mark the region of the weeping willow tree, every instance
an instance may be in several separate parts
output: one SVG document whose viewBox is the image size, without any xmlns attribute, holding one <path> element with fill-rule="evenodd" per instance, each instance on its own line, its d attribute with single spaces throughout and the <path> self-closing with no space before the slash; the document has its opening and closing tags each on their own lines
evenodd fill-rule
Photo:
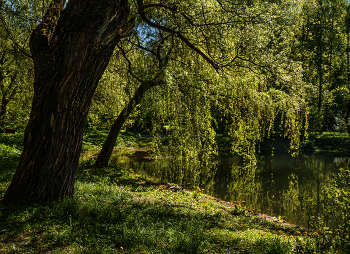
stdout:
<svg viewBox="0 0 350 254">
<path fill-rule="evenodd" d="M 213 105 L 220 109 L 226 117 L 230 118 L 229 134 L 233 137 L 233 150 L 249 159 L 254 158 L 256 143 L 263 137 L 269 136 L 274 132 L 273 127 L 277 115 L 282 113 L 284 135 L 291 139 L 291 151 L 295 152 L 299 145 L 301 130 L 307 128 L 306 115 L 307 111 L 300 64 L 290 59 L 290 48 L 293 32 L 293 17 L 290 13 L 294 6 L 292 1 L 283 4 L 257 3 L 249 6 L 222 1 L 216 3 L 198 2 L 195 8 L 189 7 L 186 2 L 183 7 L 177 4 L 169 5 L 146 4 L 138 1 L 138 11 L 142 13 L 137 21 L 137 26 L 132 36 L 118 46 L 118 62 L 111 64 L 107 75 L 113 79 L 113 74 L 118 75 L 117 82 L 125 84 L 123 103 L 123 108 L 119 112 L 97 161 L 97 166 L 107 166 L 117 135 L 134 108 L 139 104 L 138 110 L 152 120 L 154 130 L 160 130 L 165 121 L 172 129 L 167 152 L 178 158 L 187 158 L 190 164 L 191 158 L 208 157 L 216 152 L 213 110 Z M 159 138 L 154 134 L 154 145 L 156 149 L 159 145 Z M 190 33 L 191 42 L 182 35 Z M 170 13 L 174 14 L 172 18 L 163 18 Z M 209 11 L 218 15 L 207 16 Z M 175 16 L 182 20 L 175 22 Z"/>
<path fill-rule="evenodd" d="M 222 111 L 230 121 L 229 134 L 233 139 L 233 150 L 247 159 L 255 161 L 255 149 L 258 141 L 265 137 L 269 137 L 274 134 L 276 118 L 279 114 L 282 120 L 279 127 L 283 130 L 283 136 L 291 140 L 290 145 L 290 151 L 295 154 L 298 150 L 301 134 L 308 128 L 307 117 L 308 111 L 305 99 L 306 95 L 305 90 L 307 86 L 303 81 L 303 70 L 300 63 L 291 59 L 291 47 L 293 40 L 293 26 L 295 22 L 295 17 L 291 11 L 295 6 L 293 1 L 288 1 L 283 4 L 270 4 L 264 5 L 264 14 L 260 15 L 259 21 L 252 26 L 235 27 L 231 40 L 234 44 L 241 43 L 244 47 L 244 57 L 238 56 L 235 68 L 230 68 L 220 76 L 220 84 L 217 88 L 218 95 L 217 102 Z"/>
<path fill-rule="evenodd" d="M 283 10 L 280 5 L 263 6 L 267 14 L 260 17 L 261 21 L 253 25 L 233 26 L 229 33 L 224 34 L 227 41 L 232 48 L 236 45 L 235 61 L 222 72 L 216 72 L 205 67 L 204 62 L 200 63 L 201 59 L 188 58 L 188 62 L 192 62 L 192 68 L 187 69 L 190 74 L 186 75 L 184 71 L 180 71 L 185 78 L 179 80 L 179 89 L 190 91 L 183 101 L 187 103 L 187 108 L 191 113 L 180 112 L 178 122 L 186 122 L 182 119 L 191 114 L 192 120 L 187 122 L 191 124 L 196 123 L 196 119 L 200 119 L 207 124 L 204 128 L 209 130 L 208 125 L 212 126 L 213 120 L 209 109 L 205 117 L 197 116 L 197 108 L 190 105 L 196 101 L 188 95 L 200 92 L 208 103 L 208 107 L 215 105 L 222 109 L 222 112 L 230 118 L 229 134 L 233 137 L 233 150 L 249 159 L 255 158 L 255 151 L 256 143 L 264 137 L 269 137 L 274 131 L 274 123 L 278 114 L 282 115 L 281 127 L 284 131 L 284 136 L 291 140 L 290 147 L 291 152 L 296 152 L 300 141 L 301 131 L 307 130 L 307 106 L 305 100 L 305 84 L 302 80 L 302 69 L 300 63 L 290 60 L 292 33 L 292 21 L 283 16 L 288 6 Z M 173 108 L 178 108 L 180 100 L 172 94 L 169 98 L 175 98 Z M 207 108 L 199 104 L 202 110 Z M 206 135 L 212 141 L 212 135 Z M 249 11 L 253 12 L 257 10 L 253 8 Z M 277 18 L 271 19 L 274 15 Z"/>
<path fill-rule="evenodd" d="M 155 86 L 147 77 L 152 76 L 153 81 L 160 85 L 177 84 L 171 78 L 183 77 L 192 78 L 188 73 L 199 72 L 192 77 L 201 77 L 189 83 L 194 89 L 181 87 L 182 83 L 177 85 L 179 92 L 188 90 L 191 94 L 182 97 L 183 106 L 179 106 L 177 115 L 181 121 L 172 120 L 174 126 L 185 126 L 190 137 L 185 144 L 194 148 L 201 146 L 203 151 L 215 149 L 208 149 L 213 135 L 210 127 L 210 112 L 207 102 L 216 96 L 225 97 L 225 88 L 235 91 L 236 82 L 242 77 L 243 83 L 261 75 L 272 78 L 271 87 L 283 91 L 275 83 L 281 79 L 287 68 L 275 63 L 288 63 L 286 50 L 279 51 L 277 45 L 283 45 L 284 37 L 280 40 L 278 35 L 289 27 L 282 22 L 290 16 L 289 1 L 285 4 L 263 3 L 255 1 L 247 5 L 224 0 L 216 1 L 148 1 L 138 0 L 129 2 L 124 0 L 103 1 L 63 0 L 52 0 L 43 10 L 41 22 L 35 23 L 36 27 L 31 33 L 29 44 L 34 67 L 34 93 L 31 114 L 25 133 L 24 149 L 14 177 L 3 199 L 4 202 L 41 202 L 51 200 L 57 200 L 74 195 L 74 182 L 80 154 L 85 121 L 97 86 L 116 48 L 124 49 L 123 57 L 128 65 L 128 48 L 134 43 L 131 39 L 125 47 L 119 43 L 130 35 L 134 25 L 138 35 L 153 34 L 154 39 L 160 37 L 159 43 L 162 49 L 156 51 L 156 58 L 164 67 L 154 69 L 148 60 L 141 72 L 134 74 L 135 86 L 131 100 L 125 104 L 127 108 L 119 125 L 124 121 L 130 108 L 127 103 L 137 104 L 138 100 L 133 100 L 139 88 L 147 87 L 140 92 L 144 97 L 144 92 Z M 177 75 L 174 66 L 171 73 L 163 62 L 168 54 L 170 63 L 185 63 Z M 146 43 L 158 40 L 139 37 L 141 50 L 151 53 Z M 180 140 L 186 138 L 180 129 L 174 133 L 174 144 L 177 136 Z M 254 99 L 255 86 L 248 90 L 249 98 Z M 167 45 L 176 45 L 176 55 L 172 54 Z M 239 122 L 234 122 L 232 129 L 240 131 Z M 11 1 L 2 1 L 1 4 L 13 8 Z M 235 98 L 241 98 L 244 93 L 233 92 Z M 38 2 L 33 1 L 33 6 L 38 6 Z M 205 79 L 207 86 L 201 85 Z M 256 92 L 268 92 L 262 89 Z M 245 123 L 250 123 L 247 116 Z M 34 9 L 29 7 L 28 13 Z M 186 150 L 184 145 L 180 150 Z M 195 107 L 194 102 L 200 105 Z M 6 19 L 11 20 L 11 15 Z"/>
</svg>

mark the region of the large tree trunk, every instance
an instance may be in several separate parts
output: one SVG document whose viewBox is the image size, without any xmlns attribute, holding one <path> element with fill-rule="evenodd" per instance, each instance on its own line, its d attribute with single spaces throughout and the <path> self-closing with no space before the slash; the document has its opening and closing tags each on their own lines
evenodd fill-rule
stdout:
<svg viewBox="0 0 350 254">
<path fill-rule="evenodd" d="M 349 91 L 350 89 L 350 3 L 347 8 L 346 28 L 347 34 L 347 45 L 346 49 L 347 59 L 347 80 Z M 344 117 L 344 119 L 347 131 L 350 135 L 350 119 L 349 121 L 350 113 L 350 99 L 348 102 L 347 108 L 347 112 Z"/>
<path fill-rule="evenodd" d="M 129 31 L 133 26 L 133 21 L 127 22 L 129 7 L 127 0 L 69 0 L 65 9 L 61 13 L 65 0 L 54 0 L 50 6 L 42 21 L 31 35 L 30 45 L 34 63 L 35 78 L 34 85 L 34 94 L 30 119 L 25 131 L 24 148 L 17 170 L 3 199 L 4 202 L 44 202 L 52 200 L 59 200 L 65 197 L 73 195 L 76 172 L 80 154 L 85 121 L 95 89 L 108 63 L 116 45 L 120 38 L 127 35 Z"/>
<path fill-rule="evenodd" d="M 318 110 L 317 110 L 319 118 L 319 131 L 321 135 L 323 131 L 323 126 L 321 114 L 322 105 L 323 89 L 323 45 L 323 37 L 322 39 L 323 33 L 323 29 L 321 26 L 318 37 L 318 65 L 319 85 L 318 104 Z"/>
<path fill-rule="evenodd" d="M 345 116 L 344 115 L 344 119 L 346 127 L 348 133 L 350 134 L 350 119 L 349 121 L 350 113 L 350 99 L 348 102 L 347 108 L 347 112 Z"/>
<path fill-rule="evenodd" d="M 157 80 L 152 82 L 146 82 L 142 83 L 136 91 L 133 97 L 129 102 L 127 106 L 125 106 L 113 124 L 111 129 L 105 142 L 100 152 L 96 161 L 96 167 L 107 167 L 110 158 L 118 136 L 122 127 L 129 116 L 133 110 L 141 101 L 146 91 L 152 87 L 158 85 Z"/>
</svg>

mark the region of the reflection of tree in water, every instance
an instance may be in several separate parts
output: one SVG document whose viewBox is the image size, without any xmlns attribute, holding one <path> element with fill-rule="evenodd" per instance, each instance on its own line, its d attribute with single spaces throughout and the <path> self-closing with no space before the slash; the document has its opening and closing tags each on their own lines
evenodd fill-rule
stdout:
<svg viewBox="0 0 350 254">
<path fill-rule="evenodd" d="M 288 213 L 288 217 L 292 216 L 289 214 L 296 215 L 300 215 L 301 205 L 300 199 L 304 198 L 300 195 L 298 176 L 294 174 L 291 174 L 288 178 L 288 183 L 289 187 L 287 190 L 283 190 L 282 206 L 281 207 L 285 213 Z"/>
<path fill-rule="evenodd" d="M 332 180 L 332 176 L 337 170 L 341 161 L 348 161 L 336 158 L 321 156 L 293 158 L 289 156 L 267 156 L 259 158 L 257 165 L 240 162 L 231 163 L 229 169 L 233 180 L 227 185 L 229 196 L 227 200 L 234 201 L 245 201 L 248 207 L 257 209 L 258 211 L 275 216 L 281 216 L 285 218 L 290 222 L 303 226 L 307 225 L 306 211 L 309 199 L 314 199 L 317 204 L 321 203 L 320 197 L 321 183 L 330 184 Z M 320 205 L 318 209 L 323 209 Z"/>
<path fill-rule="evenodd" d="M 217 160 L 213 158 L 209 159 L 198 159 L 198 156 L 188 156 L 186 157 L 169 157 L 161 159 L 149 161 L 142 158 L 137 159 L 131 158 L 119 158 L 118 162 L 129 168 L 134 168 L 137 172 L 145 174 L 151 177 L 159 178 L 163 182 L 169 182 L 184 186 L 199 186 L 205 189 L 207 193 L 212 192 L 214 188 L 215 175 L 217 170 Z"/>
<path fill-rule="evenodd" d="M 255 182 L 256 164 L 252 162 L 246 162 L 241 161 L 241 163 L 237 163 L 238 162 L 236 159 L 236 163 L 233 163 L 230 166 L 230 171 L 232 180 L 227 187 L 229 195 L 232 201 L 241 201 L 251 204 L 257 203 L 257 199 L 258 197 L 257 193 L 259 193 L 261 186 Z"/>
<path fill-rule="evenodd" d="M 220 155 L 218 160 L 214 159 L 200 160 L 197 156 L 175 157 L 151 161 L 139 160 L 137 165 L 131 161 L 130 168 L 134 168 L 138 172 L 159 178 L 164 182 L 171 182 L 189 187 L 198 186 L 205 188 L 205 192 L 211 195 L 227 201 L 246 201 L 241 204 L 257 211 L 274 216 L 281 216 L 289 222 L 302 226 L 308 226 L 308 220 L 324 212 L 325 207 L 323 193 L 324 186 L 331 186 L 333 177 L 337 173 L 339 168 L 350 164 L 350 158 L 337 158 L 326 156 L 300 156 L 296 158 L 289 156 L 270 156 L 260 157 L 256 164 L 247 162 L 232 154 Z"/>
<path fill-rule="evenodd" d="M 174 157 L 167 159 L 168 167 L 164 168 L 160 166 L 155 170 L 156 174 L 160 178 L 165 181 L 176 183 L 180 185 L 187 186 L 200 186 L 206 189 L 207 192 L 211 192 L 214 187 L 215 176 L 217 168 L 217 160 L 213 159 L 209 160 L 201 160 L 194 156 L 192 157 Z"/>
<path fill-rule="evenodd" d="M 316 195 L 311 196 L 308 200 L 307 212 L 308 224 L 310 227 L 317 228 L 321 228 L 327 226 L 336 229 L 342 228 L 349 234 L 350 227 L 349 223 L 350 219 L 350 205 L 349 201 L 350 189 L 350 175 L 349 171 L 350 165 L 350 158 L 334 158 L 333 164 L 341 168 L 336 174 L 333 174 L 331 178 L 326 179 L 330 181 L 319 181 Z"/>
</svg>

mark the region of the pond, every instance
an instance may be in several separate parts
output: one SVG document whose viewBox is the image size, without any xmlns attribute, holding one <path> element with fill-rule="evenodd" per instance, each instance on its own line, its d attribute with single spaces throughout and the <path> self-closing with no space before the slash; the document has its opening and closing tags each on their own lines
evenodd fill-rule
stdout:
<svg viewBox="0 0 350 254">
<path fill-rule="evenodd" d="M 190 189 L 199 186 L 207 194 L 220 199 L 242 205 L 257 212 L 281 218 L 293 224 L 308 227 L 309 217 L 314 214 L 310 210 L 310 202 L 317 202 L 316 207 L 322 207 L 320 196 L 322 191 L 322 186 L 330 185 L 334 176 L 341 167 L 348 167 L 350 163 L 350 158 L 321 155 L 317 155 L 293 157 L 289 155 L 260 156 L 255 166 L 243 163 L 242 159 L 229 153 L 222 153 L 215 159 L 208 163 L 179 159 L 166 158 L 154 160 L 150 160 L 146 152 L 138 152 L 131 156 L 117 157 L 118 163 L 126 168 L 130 168 L 139 173 L 159 179 L 163 182 L 171 182 Z"/>
</svg>

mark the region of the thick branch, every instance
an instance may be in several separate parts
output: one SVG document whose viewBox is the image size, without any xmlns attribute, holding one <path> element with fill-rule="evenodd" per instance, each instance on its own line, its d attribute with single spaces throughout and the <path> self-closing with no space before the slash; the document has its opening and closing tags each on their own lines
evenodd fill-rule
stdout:
<svg viewBox="0 0 350 254">
<path fill-rule="evenodd" d="M 31 45 L 40 38 L 41 40 L 43 36 L 47 38 L 48 41 L 48 36 L 54 32 L 56 26 L 62 10 L 65 3 L 65 0 L 53 0 L 49 7 L 48 8 L 41 22 L 34 30 L 31 36 L 31 41 L 30 39 L 31 47 L 31 48 L 39 45 Z"/>
<path fill-rule="evenodd" d="M 190 48 L 201 56 L 205 60 L 216 70 L 220 69 L 219 65 L 214 61 L 211 59 L 198 48 L 194 45 L 178 31 L 176 31 L 167 27 L 154 23 L 147 18 L 145 14 L 145 8 L 143 2 L 143 0 L 137 0 L 138 7 L 139 9 L 139 13 L 142 19 L 150 26 L 161 30 L 175 35 L 180 39 Z"/>
<path fill-rule="evenodd" d="M 30 40 L 30 47 L 35 68 L 35 74 L 43 73 L 47 72 L 46 68 L 49 66 L 50 56 L 47 55 L 47 53 L 50 41 L 50 38 L 55 29 L 62 10 L 66 0 L 53 0 L 46 12 L 42 21 L 34 30 L 31 35 Z M 46 59 L 45 62 L 41 60 Z"/>
<path fill-rule="evenodd" d="M 171 10 L 172 11 L 177 11 L 177 6 L 169 6 L 162 4 L 146 4 L 145 6 L 144 4 L 144 9 L 149 8 L 155 7 L 159 7 Z"/>
<path fill-rule="evenodd" d="M 350 113 L 350 99 L 348 102 L 347 108 L 347 112 L 345 116 L 344 117 L 345 124 L 347 129 L 347 131 L 350 135 L 350 119 L 349 121 Z"/>
</svg>

